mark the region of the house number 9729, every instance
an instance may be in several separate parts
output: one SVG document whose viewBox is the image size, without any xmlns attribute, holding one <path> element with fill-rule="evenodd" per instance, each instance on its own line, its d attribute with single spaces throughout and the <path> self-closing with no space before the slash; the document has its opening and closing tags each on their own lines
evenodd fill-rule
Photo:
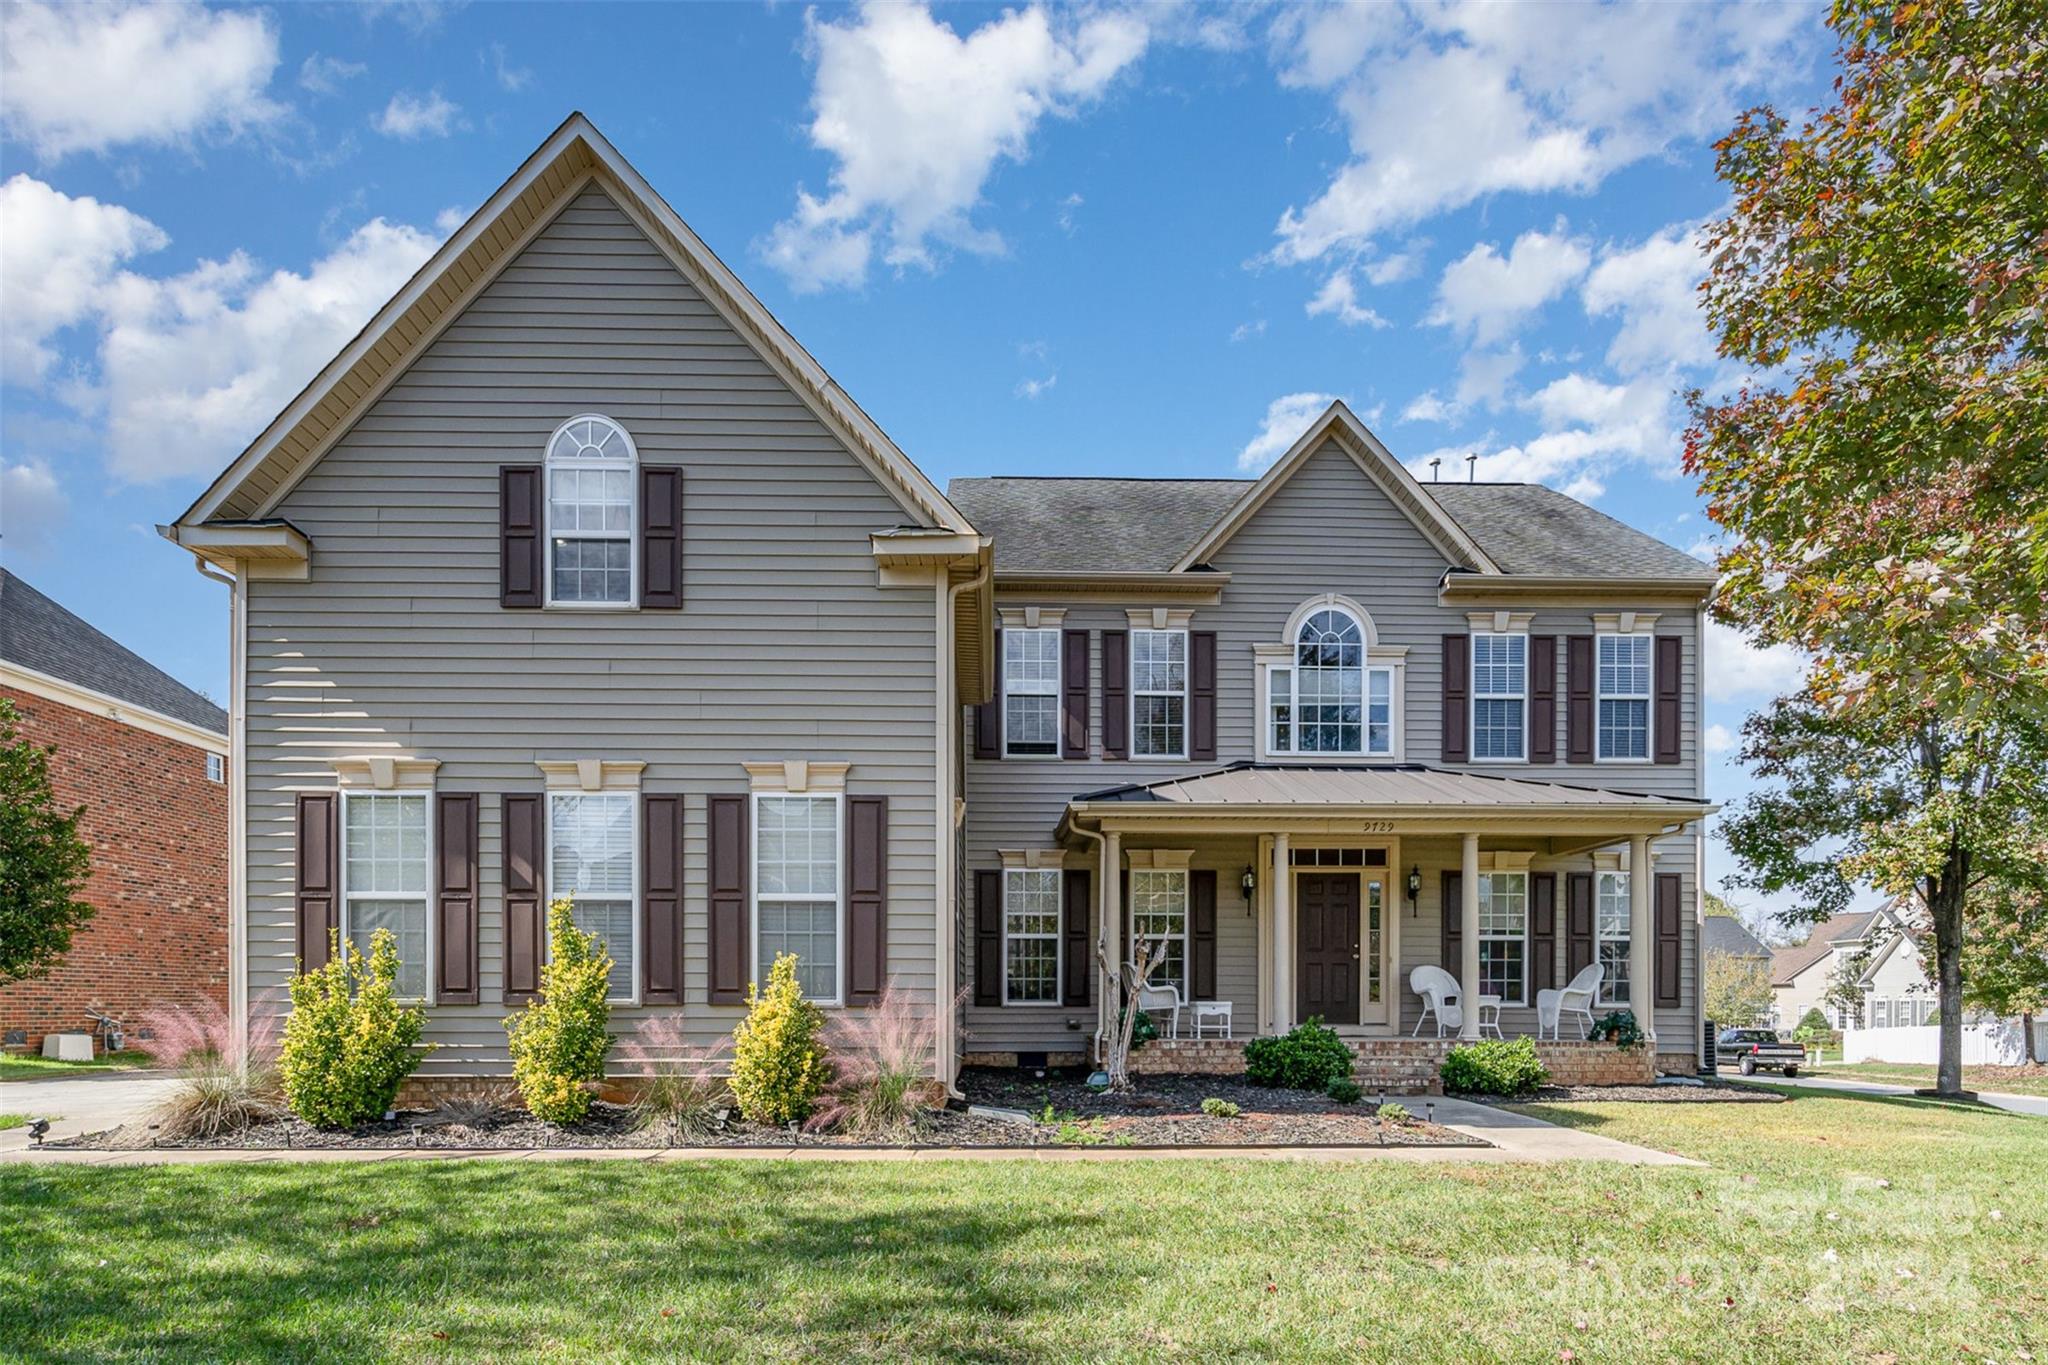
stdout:
<svg viewBox="0 0 2048 1365">
<path fill-rule="evenodd" d="M 1380 821 L 1366 821 L 1360 827 L 1360 832 L 1367 834 L 1388 834 L 1394 831 L 1394 822 L 1386 820 Z"/>
</svg>

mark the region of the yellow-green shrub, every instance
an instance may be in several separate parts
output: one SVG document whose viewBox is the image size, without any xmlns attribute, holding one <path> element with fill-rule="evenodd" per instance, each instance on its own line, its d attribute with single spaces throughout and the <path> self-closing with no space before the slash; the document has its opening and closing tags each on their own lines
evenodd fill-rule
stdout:
<svg viewBox="0 0 2048 1365">
<path fill-rule="evenodd" d="M 807 1118 L 830 1075 L 818 1037 L 823 1024 L 823 1013 L 804 997 L 796 978 L 797 955 L 785 953 L 775 958 L 766 992 L 750 982 L 748 996 L 749 1014 L 735 1031 L 730 1087 L 745 1117 L 758 1122 L 781 1125 Z"/>
<path fill-rule="evenodd" d="M 431 1048 L 419 1048 L 424 1021 L 423 1011 L 398 1007 L 392 993 L 399 962 L 393 937 L 386 929 L 373 932 L 367 962 L 360 953 L 340 954 L 337 936 L 331 931 L 327 965 L 292 977 L 288 987 L 293 1009 L 284 1026 L 279 1072 L 287 1105 L 301 1118 L 318 1127 L 346 1127 L 376 1119 L 390 1108 L 402 1083 Z"/>
<path fill-rule="evenodd" d="M 601 951 L 598 936 L 580 931 L 573 922 L 571 899 L 554 899 L 548 913 L 549 959 L 540 969 L 540 998 L 528 1002 L 526 1010 L 505 1020 L 517 1086 L 530 1112 L 543 1120 L 565 1124 L 580 1121 L 587 1113 L 593 1098 L 589 1084 L 601 1080 L 612 1040 L 608 1032 L 610 956 Z"/>
</svg>

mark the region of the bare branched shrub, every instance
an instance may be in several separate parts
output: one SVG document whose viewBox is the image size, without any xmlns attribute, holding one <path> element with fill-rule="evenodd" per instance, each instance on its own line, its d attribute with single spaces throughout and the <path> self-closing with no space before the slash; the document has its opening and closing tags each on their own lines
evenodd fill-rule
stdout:
<svg viewBox="0 0 2048 1365">
<path fill-rule="evenodd" d="M 668 1124 L 677 1139 L 702 1138 L 714 1133 L 735 1103 L 727 1082 L 731 1054 L 729 1040 L 722 1038 L 707 1046 L 689 1042 L 681 1015 L 667 1014 L 643 1018 L 634 1033 L 620 1044 L 616 1076 L 639 1078 L 642 1087 L 634 1105 L 636 1128 Z"/>
<path fill-rule="evenodd" d="M 196 1005 L 150 1009 L 141 1018 L 141 1030 L 152 1036 L 137 1039 L 136 1045 L 160 1065 L 178 1070 L 179 1084 L 150 1115 L 161 1137 L 173 1140 L 216 1137 L 275 1119 L 286 1113 L 277 1070 L 277 1022 L 274 1010 L 261 1004 L 252 1009 L 248 1032 L 238 1035 L 225 1008 L 208 999 Z"/>
<path fill-rule="evenodd" d="M 806 1127 L 815 1131 L 838 1130 L 865 1141 L 900 1141 L 915 1136 L 920 1113 L 928 1106 L 937 1038 L 937 1010 L 906 993 L 893 980 L 875 1006 L 843 1010 L 831 1018 L 827 1035 L 834 1076 Z"/>
</svg>

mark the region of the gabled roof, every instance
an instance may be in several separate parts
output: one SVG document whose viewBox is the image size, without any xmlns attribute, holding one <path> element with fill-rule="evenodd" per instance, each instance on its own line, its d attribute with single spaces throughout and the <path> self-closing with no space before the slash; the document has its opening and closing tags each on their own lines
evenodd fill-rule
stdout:
<svg viewBox="0 0 2048 1365">
<path fill-rule="evenodd" d="M 1791 984 L 1798 976 L 1817 963 L 1831 957 L 1836 946 L 1846 946 L 1860 940 L 1882 911 L 1873 910 L 1862 912 L 1847 912 L 1836 914 L 1815 927 L 1806 943 L 1776 950 L 1773 954 L 1772 981 L 1773 986 Z"/>
<path fill-rule="evenodd" d="M 1506 574 L 1552 577 L 1630 577 L 1689 580 L 1710 586 L 1718 579 L 1713 567 L 1562 493 L 1537 484 L 1451 483 L 1418 485 L 1478 543 Z"/>
<path fill-rule="evenodd" d="M 153 712 L 224 739 L 228 720 L 223 710 L 67 610 L 6 569 L 0 567 L 0 661 L 138 709 Z"/>
<path fill-rule="evenodd" d="M 1744 958 L 1769 959 L 1773 952 L 1760 941 L 1735 917 L 1726 915 L 1707 915 L 1702 926 L 1702 951 L 1707 954 Z"/>
<path fill-rule="evenodd" d="M 581 113 L 572 113 L 179 518 L 179 525 L 266 519 L 300 478 L 495 276 L 586 186 L 595 182 L 609 194 L 855 455 L 918 523 L 971 532 L 969 523 Z"/>
</svg>

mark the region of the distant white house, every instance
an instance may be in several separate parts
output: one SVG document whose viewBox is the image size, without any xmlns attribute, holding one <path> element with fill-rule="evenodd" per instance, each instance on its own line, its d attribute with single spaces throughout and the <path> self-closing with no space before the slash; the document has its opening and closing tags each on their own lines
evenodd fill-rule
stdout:
<svg viewBox="0 0 2048 1365">
<path fill-rule="evenodd" d="M 1837 1029 L 1915 1026 L 1933 1021 L 1938 1011 L 1936 987 L 1922 968 L 1917 939 L 1906 917 L 1905 898 L 1897 898 L 1869 911 L 1838 914 L 1816 926 L 1805 944 L 1779 949 L 1772 954 L 1773 1027 L 1792 1030 L 1811 1008 L 1819 1007 Z M 1832 981 L 1847 970 L 1863 993 L 1859 1008 L 1831 1004 L 1826 1000 Z"/>
</svg>

